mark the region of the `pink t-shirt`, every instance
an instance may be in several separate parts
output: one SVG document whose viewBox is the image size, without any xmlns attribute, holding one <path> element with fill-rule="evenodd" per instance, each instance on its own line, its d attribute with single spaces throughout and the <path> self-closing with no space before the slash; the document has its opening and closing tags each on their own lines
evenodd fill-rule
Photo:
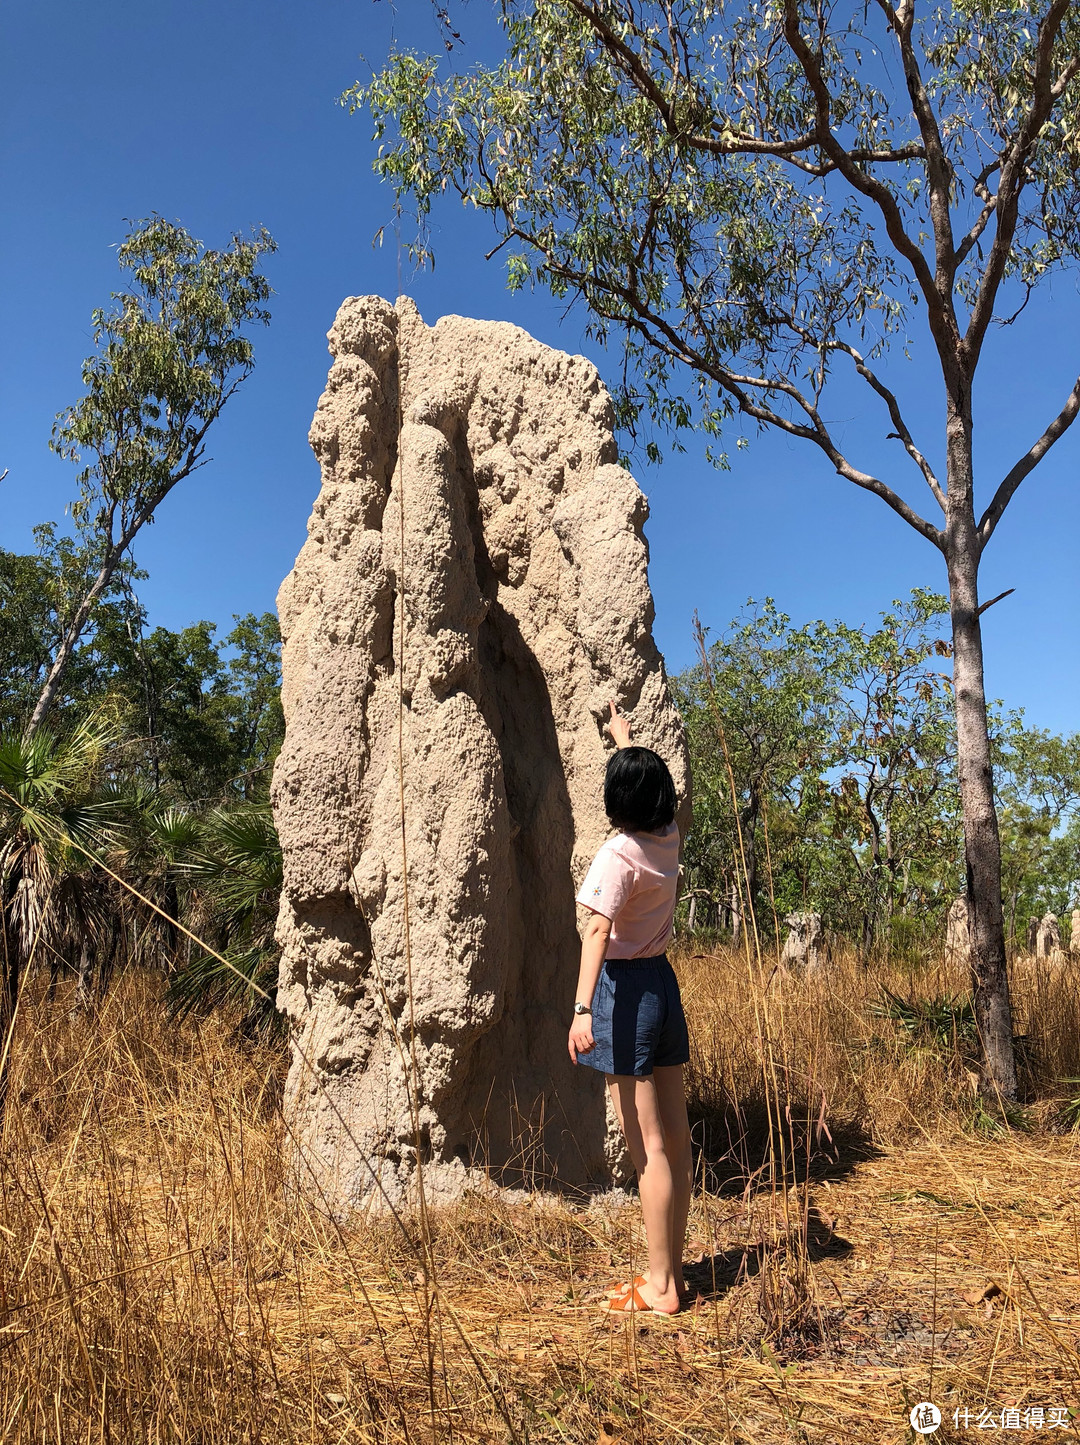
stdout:
<svg viewBox="0 0 1080 1445">
<path fill-rule="evenodd" d="M 601 846 L 577 895 L 577 902 L 611 920 L 613 924 L 606 957 L 620 959 L 651 957 L 663 953 L 671 936 L 678 880 L 680 837 L 674 822 L 663 833 L 619 833 Z"/>
</svg>

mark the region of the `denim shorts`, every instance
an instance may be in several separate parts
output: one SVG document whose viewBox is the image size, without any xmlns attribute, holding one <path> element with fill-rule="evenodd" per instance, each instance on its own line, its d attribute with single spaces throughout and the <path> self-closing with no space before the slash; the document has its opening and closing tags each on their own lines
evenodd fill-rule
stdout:
<svg viewBox="0 0 1080 1445">
<path fill-rule="evenodd" d="M 603 967 L 592 1001 L 593 1050 L 578 1055 L 579 1062 L 607 1074 L 649 1077 L 655 1067 L 675 1066 L 689 1062 L 689 1038 L 677 978 L 665 954 L 653 957 L 622 960 L 608 959 Z"/>
</svg>

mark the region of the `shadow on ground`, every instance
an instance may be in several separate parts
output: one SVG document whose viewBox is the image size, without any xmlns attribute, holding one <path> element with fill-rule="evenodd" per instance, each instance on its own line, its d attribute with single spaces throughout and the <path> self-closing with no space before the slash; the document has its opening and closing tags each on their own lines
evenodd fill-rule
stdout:
<svg viewBox="0 0 1080 1445">
<path fill-rule="evenodd" d="M 851 1241 L 836 1233 L 832 1221 L 811 1205 L 804 1218 L 794 1221 L 791 1230 L 772 1240 L 758 1240 L 744 1246 L 730 1248 L 688 1263 L 685 1267 L 686 1277 L 695 1297 L 701 1300 L 719 1299 L 742 1282 L 759 1274 L 769 1259 L 781 1260 L 804 1248 L 809 1263 L 844 1259 L 851 1255 L 854 1247 Z"/>
<path fill-rule="evenodd" d="M 720 1107 L 703 1103 L 692 1091 L 688 1102 L 698 1176 L 710 1193 L 752 1195 L 764 1188 L 787 1187 L 799 1183 L 844 1180 L 861 1163 L 884 1156 L 859 1121 L 826 1121 L 824 1107 L 815 1113 L 784 1104 L 778 1113 L 759 1099 L 729 1102 Z"/>
</svg>

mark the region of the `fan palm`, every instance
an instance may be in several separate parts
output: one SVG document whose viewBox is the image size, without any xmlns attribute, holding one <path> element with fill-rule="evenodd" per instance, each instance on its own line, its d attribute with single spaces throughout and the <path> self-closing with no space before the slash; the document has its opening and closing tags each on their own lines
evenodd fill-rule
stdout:
<svg viewBox="0 0 1080 1445">
<path fill-rule="evenodd" d="M 115 737 L 113 724 L 91 714 L 65 733 L 42 729 L 29 737 L 0 733 L 0 940 L 3 974 L 0 990 L 0 1052 L 12 1024 L 22 975 L 38 947 L 52 958 L 70 960 L 77 948 L 84 963 L 101 938 L 105 910 L 102 874 L 93 866 L 97 855 L 117 841 L 124 824 L 119 798 L 97 791 L 107 752 Z"/>
<path fill-rule="evenodd" d="M 159 969 L 170 975 L 177 963 L 182 939 L 177 925 L 181 908 L 181 864 L 198 845 L 201 836 L 200 819 L 188 808 L 163 801 L 160 795 L 145 787 L 125 790 L 122 801 L 130 820 L 122 852 L 116 856 L 116 868 L 133 890 L 123 889 L 118 909 L 126 936 L 125 956 L 130 964 Z"/>
<path fill-rule="evenodd" d="M 274 930 L 282 881 L 281 851 L 268 805 L 247 804 L 216 809 L 198 821 L 198 838 L 175 866 L 188 892 L 189 917 L 201 925 L 192 931 L 211 938 L 220 957 L 199 949 L 175 971 L 168 990 L 169 1007 L 174 1018 L 231 1004 L 245 1008 L 244 1031 L 267 1031 L 280 1023 L 274 1004 L 277 964 Z"/>
</svg>

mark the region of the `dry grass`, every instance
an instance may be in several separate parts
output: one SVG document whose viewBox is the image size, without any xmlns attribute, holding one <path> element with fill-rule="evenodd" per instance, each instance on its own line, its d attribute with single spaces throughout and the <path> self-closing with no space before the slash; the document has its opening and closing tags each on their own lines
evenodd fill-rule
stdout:
<svg viewBox="0 0 1080 1445">
<path fill-rule="evenodd" d="M 982 1136 L 963 1062 L 870 1012 L 884 984 L 903 997 L 960 991 L 946 970 L 863 969 L 854 957 L 837 958 L 826 982 L 784 981 L 724 951 L 680 961 L 695 1044 L 693 1100 L 706 1165 L 691 1224 L 698 1302 L 675 1320 L 608 1321 L 596 1308 L 603 1289 L 641 1249 L 633 1200 L 472 1197 L 434 1215 L 428 1241 L 383 1220 L 337 1229 L 287 1186 L 278 1053 L 238 1047 L 222 1020 L 177 1030 L 164 1024 L 155 979 L 126 977 L 91 1021 L 31 990 L 23 1002 L 0 1165 L 0 1439 L 4 1442 L 332 1442 L 419 1441 L 640 1442 L 903 1441 L 909 1404 L 931 1396 L 945 1409 L 1080 1405 L 1080 1156 L 1072 1133 L 1054 1133 L 1053 1080 L 1080 1073 L 1078 994 L 1066 972 L 1016 970 L 1021 1030 L 1032 1036 L 1031 1131 Z M 770 1121 L 795 1183 L 763 1169 Z M 948 1426 L 936 1438 L 968 1439 Z"/>
</svg>

